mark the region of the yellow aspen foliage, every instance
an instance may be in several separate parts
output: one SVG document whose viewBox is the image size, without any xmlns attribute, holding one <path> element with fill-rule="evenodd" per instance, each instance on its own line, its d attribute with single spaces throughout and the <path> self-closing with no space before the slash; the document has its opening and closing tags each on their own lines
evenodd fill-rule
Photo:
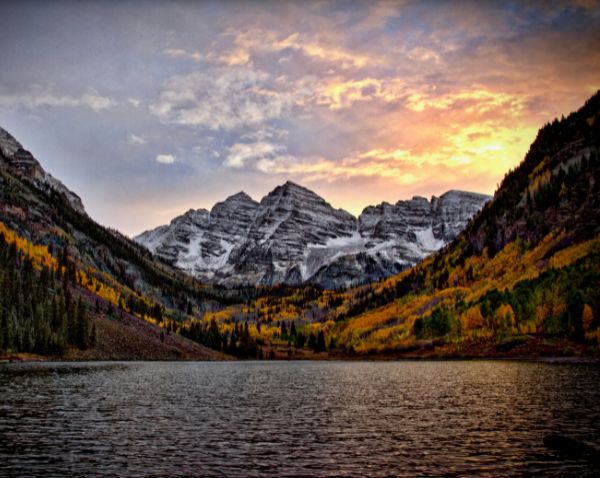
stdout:
<svg viewBox="0 0 600 478">
<path fill-rule="evenodd" d="M 569 247 L 558 252 L 550 258 L 549 265 L 552 268 L 561 268 L 571 264 L 590 253 L 593 247 L 598 245 L 598 237 Z"/>
<path fill-rule="evenodd" d="M 531 178 L 541 173 L 547 166 L 551 160 L 551 159 L 548 155 L 546 156 L 545 156 L 543 160 L 537 165 L 529 176 L 529 178 Z"/>
<path fill-rule="evenodd" d="M 518 330 L 520 334 L 533 334 L 537 332 L 537 328 L 535 323 L 530 321 L 525 323 L 520 323 L 518 327 Z"/>
<path fill-rule="evenodd" d="M 516 333 L 515 320 L 515 315 L 513 310 L 510 304 L 502 304 L 498 309 L 494 315 L 494 329 L 498 332 Z"/>
<path fill-rule="evenodd" d="M 586 332 L 590 331 L 591 323 L 593 322 L 594 316 L 592 308 L 587 304 L 585 304 L 583 309 L 582 316 L 582 323 L 584 332 Z"/>
<path fill-rule="evenodd" d="M 479 306 L 469 307 L 465 312 L 460 318 L 461 323 L 463 330 L 470 330 L 480 328 L 484 326 L 485 322 L 483 317 Z"/>
<path fill-rule="evenodd" d="M 35 267 L 39 269 L 43 266 L 56 269 L 58 266 L 58 262 L 49 252 L 47 246 L 41 245 L 35 245 L 20 236 L 12 230 L 7 228 L 3 222 L 0 222 L 0 234 L 2 234 L 7 242 L 14 243 L 18 250 L 24 252 L 32 261 Z"/>
</svg>

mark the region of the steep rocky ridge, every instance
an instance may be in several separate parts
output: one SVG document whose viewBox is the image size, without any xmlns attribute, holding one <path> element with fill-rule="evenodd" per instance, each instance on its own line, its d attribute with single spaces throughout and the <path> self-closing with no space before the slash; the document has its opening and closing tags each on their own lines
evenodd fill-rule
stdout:
<svg viewBox="0 0 600 478">
<path fill-rule="evenodd" d="M 11 135 L 4 129 L 0 127 L 0 158 L 4 162 L 22 177 L 32 181 L 38 188 L 45 189 L 51 189 L 64 197 L 74 209 L 80 213 L 85 214 L 85 209 L 79 196 L 65 187 L 63 183 L 45 171 L 29 151 L 25 150 L 21 144 Z"/>
<path fill-rule="evenodd" d="M 225 294 L 211 289 L 194 281 L 190 277 L 149 253 L 147 249 L 118 232 L 100 225 L 87 215 L 79 197 L 60 182 L 45 171 L 36 158 L 5 130 L 0 127 L 0 221 L 19 235 L 35 244 L 48 246 L 56 254 L 64 249 L 82 267 L 93 269 L 98 275 L 109 278 L 166 306 L 185 310 L 191 299 L 201 307 L 210 306 L 203 299 L 218 300 Z M 156 232 L 155 238 L 157 243 L 163 240 L 176 243 L 184 238 L 173 229 L 163 228 Z M 191 228 L 200 221 L 201 213 L 195 213 L 187 223 L 186 218 L 175 221 Z"/>
<path fill-rule="evenodd" d="M 464 228 L 472 216 L 481 209 L 489 197 L 485 195 L 452 190 L 430 200 L 420 197 L 394 204 L 384 203 L 366 208 L 358 218 L 343 210 L 334 208 L 322 198 L 306 188 L 289 181 L 267 194 L 258 204 L 243 192 L 216 204 L 210 212 L 203 209 L 191 210 L 176 218 L 170 224 L 140 234 L 135 240 L 166 260 L 202 279 L 232 285 L 240 284 L 313 283 L 332 288 L 386 277 L 414 264 L 454 239 Z"/>
</svg>

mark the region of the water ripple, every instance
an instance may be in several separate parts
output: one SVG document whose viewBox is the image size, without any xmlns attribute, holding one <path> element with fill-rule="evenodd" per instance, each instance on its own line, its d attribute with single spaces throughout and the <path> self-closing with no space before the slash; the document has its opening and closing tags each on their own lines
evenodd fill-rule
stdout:
<svg viewBox="0 0 600 478">
<path fill-rule="evenodd" d="M 543 435 L 555 431 L 600 444 L 600 368 L 591 365 L 483 362 L 401 362 L 397 363 L 293 362 L 57 364 L 9 364 L 0 366 L 0 476 L 57 477 L 262 476 L 598 476 L 600 470 L 584 460 L 567 460 L 543 448 Z"/>
</svg>

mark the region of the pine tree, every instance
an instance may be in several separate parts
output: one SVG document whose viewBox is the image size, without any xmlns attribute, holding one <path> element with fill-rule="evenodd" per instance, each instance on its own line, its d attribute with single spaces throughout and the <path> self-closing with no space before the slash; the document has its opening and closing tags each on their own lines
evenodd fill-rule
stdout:
<svg viewBox="0 0 600 478">
<path fill-rule="evenodd" d="M 315 352 L 322 352 L 326 351 L 326 348 L 324 334 L 322 330 L 320 330 L 317 337 L 315 348 Z"/>
<path fill-rule="evenodd" d="M 77 301 L 76 314 L 76 331 L 75 344 L 79 349 L 83 350 L 88 347 L 89 326 L 85 306 L 82 301 L 80 296 Z"/>
</svg>

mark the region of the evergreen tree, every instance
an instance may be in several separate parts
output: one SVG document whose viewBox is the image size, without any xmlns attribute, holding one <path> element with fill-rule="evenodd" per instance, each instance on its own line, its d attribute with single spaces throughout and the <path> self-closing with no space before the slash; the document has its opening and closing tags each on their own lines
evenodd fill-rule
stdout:
<svg viewBox="0 0 600 478">
<path fill-rule="evenodd" d="M 322 330 L 320 330 L 317 336 L 317 338 L 315 346 L 315 352 L 322 352 L 326 351 L 326 346 L 325 341 L 324 334 Z"/>
</svg>

